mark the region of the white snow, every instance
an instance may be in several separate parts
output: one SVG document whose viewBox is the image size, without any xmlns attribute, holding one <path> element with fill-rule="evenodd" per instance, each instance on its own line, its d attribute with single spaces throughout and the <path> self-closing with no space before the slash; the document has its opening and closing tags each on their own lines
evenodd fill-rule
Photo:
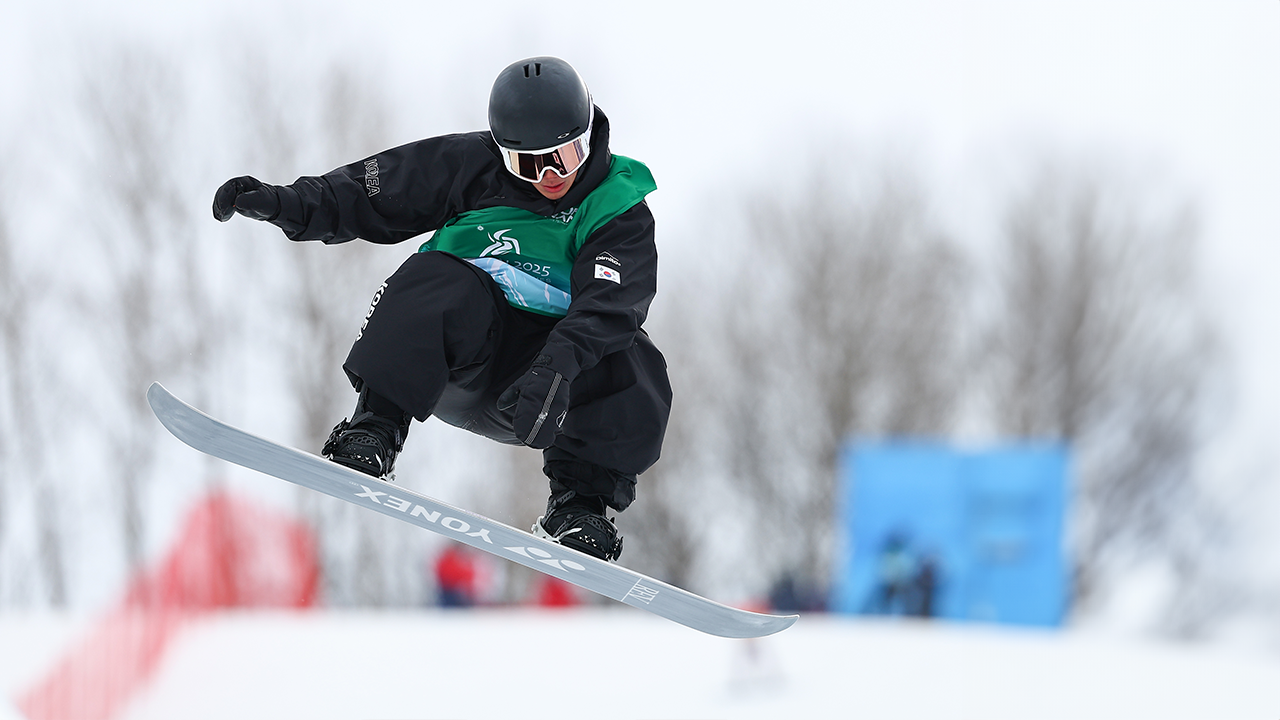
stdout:
<svg viewBox="0 0 1280 720">
<path fill-rule="evenodd" d="M 121 720 L 332 718 L 702 718 L 971 718 L 985 720 L 1147 718 L 1280 718 L 1280 657 L 1075 632 L 1026 631 L 977 626 L 884 622 L 811 615 L 780 635 L 753 641 L 717 639 L 622 606 L 562 612 L 523 610 L 268 613 L 248 612 L 209 616 L 178 635 L 148 688 L 136 696 Z M 0 619 L 0 688 L 12 698 L 69 638 L 69 633 L 10 614 Z"/>
</svg>

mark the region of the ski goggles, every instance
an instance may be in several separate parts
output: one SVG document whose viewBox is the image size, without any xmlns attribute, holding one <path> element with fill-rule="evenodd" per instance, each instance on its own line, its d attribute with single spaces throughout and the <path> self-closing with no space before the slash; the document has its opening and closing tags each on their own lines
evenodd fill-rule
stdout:
<svg viewBox="0 0 1280 720">
<path fill-rule="evenodd" d="M 540 182 L 544 173 L 548 170 L 554 171 L 560 178 L 566 178 L 578 170 L 586 161 L 590 152 L 590 139 L 591 129 L 589 125 L 586 131 L 576 138 L 561 145 L 543 150 L 528 152 L 499 147 L 507 169 L 516 176 L 533 183 Z"/>
</svg>

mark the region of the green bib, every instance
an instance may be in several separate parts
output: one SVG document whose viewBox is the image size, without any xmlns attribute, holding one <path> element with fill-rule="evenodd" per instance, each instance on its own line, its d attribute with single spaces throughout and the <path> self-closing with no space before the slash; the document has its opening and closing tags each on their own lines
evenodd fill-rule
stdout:
<svg viewBox="0 0 1280 720">
<path fill-rule="evenodd" d="M 443 251 L 465 259 L 488 272 L 501 287 L 511 305 L 555 318 L 565 316 L 570 302 L 570 275 L 578 253 L 590 235 L 611 220 L 639 203 L 657 186 L 648 168 L 638 161 L 614 154 L 608 175 L 578 206 L 548 217 L 515 207 L 498 206 L 461 213 L 440 229 L 420 247 L 419 252 Z"/>
</svg>

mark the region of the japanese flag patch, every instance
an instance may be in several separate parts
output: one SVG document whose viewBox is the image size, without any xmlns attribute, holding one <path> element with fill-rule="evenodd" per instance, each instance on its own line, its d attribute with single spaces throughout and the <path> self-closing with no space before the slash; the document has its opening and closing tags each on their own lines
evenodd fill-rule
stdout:
<svg viewBox="0 0 1280 720">
<path fill-rule="evenodd" d="M 621 283 L 621 273 L 617 270 L 596 263 L 594 278 L 607 280 L 619 284 Z"/>
</svg>

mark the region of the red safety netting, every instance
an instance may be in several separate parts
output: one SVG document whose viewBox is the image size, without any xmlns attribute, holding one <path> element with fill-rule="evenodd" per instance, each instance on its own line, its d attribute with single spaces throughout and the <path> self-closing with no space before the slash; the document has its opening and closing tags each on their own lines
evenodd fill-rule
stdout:
<svg viewBox="0 0 1280 720">
<path fill-rule="evenodd" d="M 311 530 L 300 521 L 217 491 L 200 502 L 190 513 L 175 542 L 155 566 L 140 571 L 130 582 L 124 599 L 91 627 L 40 679 L 18 697 L 15 704 L 31 720 L 108 720 L 117 715 L 152 676 L 176 633 L 192 618 L 222 608 L 306 608 L 316 603 L 320 577 L 317 546 Z"/>
</svg>

